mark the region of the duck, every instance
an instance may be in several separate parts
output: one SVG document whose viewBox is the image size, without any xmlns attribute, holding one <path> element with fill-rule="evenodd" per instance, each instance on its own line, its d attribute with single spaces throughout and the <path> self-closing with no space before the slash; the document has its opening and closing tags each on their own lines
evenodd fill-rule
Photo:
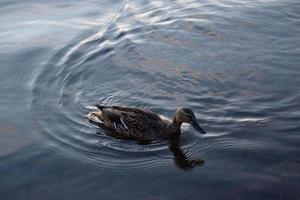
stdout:
<svg viewBox="0 0 300 200">
<path fill-rule="evenodd" d="M 197 131 L 202 134 L 206 134 L 206 132 L 198 123 L 195 116 L 194 112 L 189 108 L 183 107 L 179 107 L 176 111 L 171 121 L 154 112 L 150 110 L 146 109 L 132 107 L 114 106 L 107 106 L 96 104 L 98 110 L 89 112 L 87 116 L 90 122 L 98 125 L 104 128 L 109 130 L 114 136 L 119 138 L 126 139 L 134 140 L 142 142 L 157 140 L 166 140 L 179 137 L 181 133 L 181 126 L 183 123 L 187 123 L 191 125 Z"/>
</svg>

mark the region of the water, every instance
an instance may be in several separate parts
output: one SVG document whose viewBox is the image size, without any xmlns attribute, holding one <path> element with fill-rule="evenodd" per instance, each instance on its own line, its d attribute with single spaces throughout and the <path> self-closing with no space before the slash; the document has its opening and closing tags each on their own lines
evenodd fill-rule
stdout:
<svg viewBox="0 0 300 200">
<path fill-rule="evenodd" d="M 184 199 L 300 199 L 300 168 L 300 89 L 300 48 L 300 4 L 298 0 L 228 1 L 161 1 L 157 0 L 129 1 L 39 1 L 0 1 L 0 172 L 0 199 L 143 199 L 147 200 Z M 124 141 L 110 137 L 104 131 L 89 124 L 85 116 L 93 107 L 95 103 L 132 106 L 150 109 L 170 118 L 178 106 L 188 106 L 194 110 L 200 123 L 209 133 L 201 135 L 187 125 L 183 127 L 181 139 L 176 145 L 166 142 L 144 145 L 131 141 Z M 204 160 L 204 164 L 192 164 L 196 160 Z"/>
</svg>

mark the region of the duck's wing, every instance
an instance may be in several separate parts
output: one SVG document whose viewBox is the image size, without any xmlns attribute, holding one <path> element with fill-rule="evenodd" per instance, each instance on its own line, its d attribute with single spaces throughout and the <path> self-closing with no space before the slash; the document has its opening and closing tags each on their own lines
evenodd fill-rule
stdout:
<svg viewBox="0 0 300 200">
<path fill-rule="evenodd" d="M 119 129 L 124 130 L 129 129 L 124 121 L 124 117 L 125 117 L 119 109 L 115 109 L 111 106 L 107 106 L 95 105 L 102 111 L 102 115 L 105 122 L 106 120 L 106 124 L 111 126 L 117 130 Z"/>
<path fill-rule="evenodd" d="M 161 118 L 155 113 L 151 111 L 146 109 L 134 108 L 129 107 L 113 106 L 106 106 L 98 105 L 97 103 L 96 107 L 106 114 L 107 112 L 107 116 L 110 116 L 111 118 L 112 119 L 119 120 L 116 118 L 121 117 L 127 117 L 131 116 L 132 117 L 137 116 L 135 117 L 145 118 L 156 121 L 157 120 L 161 120 Z"/>
<path fill-rule="evenodd" d="M 107 125 L 116 130 L 120 132 L 125 132 L 130 135 L 132 131 L 135 134 L 142 133 L 145 129 L 150 131 L 154 128 L 151 124 L 155 121 L 160 121 L 161 119 L 158 115 L 153 112 L 149 110 L 136 108 L 125 107 L 115 106 L 108 106 L 96 105 L 102 112 L 103 116 L 107 121 Z"/>
</svg>

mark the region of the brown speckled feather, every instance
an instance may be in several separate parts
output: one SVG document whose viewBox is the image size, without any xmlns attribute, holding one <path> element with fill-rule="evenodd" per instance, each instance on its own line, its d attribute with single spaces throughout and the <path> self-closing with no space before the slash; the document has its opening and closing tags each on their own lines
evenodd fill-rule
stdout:
<svg viewBox="0 0 300 200">
<path fill-rule="evenodd" d="M 110 129 L 112 134 L 116 137 L 126 139 L 132 139 L 137 140 L 141 142 L 146 142 L 156 140 L 177 138 L 180 134 L 180 128 L 183 123 L 188 123 L 194 127 L 199 133 L 204 134 L 207 132 L 197 123 L 196 118 L 194 113 L 191 109 L 183 107 L 178 108 L 175 113 L 172 122 L 168 120 L 161 118 L 160 116 L 149 110 L 136 108 L 116 106 L 109 106 L 95 105 L 101 111 L 93 111 L 89 113 L 87 117 L 89 118 L 90 122 L 96 123 L 104 128 Z"/>
<path fill-rule="evenodd" d="M 175 130 L 172 126 L 170 121 L 163 119 L 153 112 L 149 110 L 143 109 L 126 107 L 112 106 L 104 106 L 96 105 L 102 111 L 96 116 L 102 121 L 103 125 L 112 130 L 119 135 L 129 139 L 133 139 L 141 141 L 145 141 L 159 139 L 165 139 L 169 138 L 171 134 L 174 135 Z"/>
</svg>

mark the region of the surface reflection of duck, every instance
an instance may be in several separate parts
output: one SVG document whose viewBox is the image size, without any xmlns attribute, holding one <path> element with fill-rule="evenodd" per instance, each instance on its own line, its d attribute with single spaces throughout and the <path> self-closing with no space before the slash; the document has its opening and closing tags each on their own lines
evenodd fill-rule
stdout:
<svg viewBox="0 0 300 200">
<path fill-rule="evenodd" d="M 197 166 L 201 166 L 204 164 L 204 160 L 200 159 L 191 159 L 187 157 L 180 147 L 180 138 L 175 138 L 170 140 L 169 148 L 173 154 L 174 158 L 174 163 L 180 168 L 184 170 L 190 170 Z"/>
<path fill-rule="evenodd" d="M 100 125 L 105 128 L 109 129 L 115 137 L 126 139 L 131 139 L 136 140 L 140 142 L 149 142 L 155 140 L 169 139 L 178 138 L 181 132 L 180 129 L 182 123 L 188 123 L 192 125 L 197 131 L 203 134 L 207 133 L 199 126 L 196 120 L 194 113 L 191 109 L 182 107 L 177 109 L 172 121 L 170 121 L 161 117 L 157 114 L 149 110 L 143 109 L 126 107 L 114 106 L 109 106 L 95 105 L 101 111 L 93 111 L 88 114 L 88 118 L 91 122 L 96 123 Z"/>
</svg>

